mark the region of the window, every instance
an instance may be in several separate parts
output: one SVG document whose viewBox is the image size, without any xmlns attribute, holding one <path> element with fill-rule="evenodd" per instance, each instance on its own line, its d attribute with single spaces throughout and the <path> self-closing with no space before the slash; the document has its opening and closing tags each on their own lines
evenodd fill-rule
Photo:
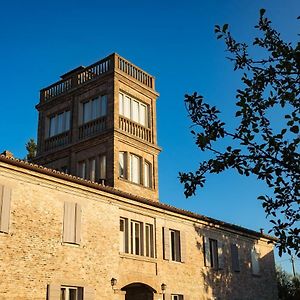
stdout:
<svg viewBox="0 0 300 300">
<path fill-rule="evenodd" d="M 185 233 L 177 230 L 166 228 L 168 227 L 163 227 L 163 243 L 164 259 L 167 260 L 175 261 L 179 262 L 183 262 L 185 261 L 186 251 L 186 246 Z"/>
<path fill-rule="evenodd" d="M 153 229 L 153 225 L 151 224 L 145 224 L 145 256 L 150 257 L 154 257 L 154 244 Z"/>
<path fill-rule="evenodd" d="M 9 233 L 10 213 L 11 197 L 11 190 L 9 187 L 0 185 L 0 232 L 7 233 Z"/>
<path fill-rule="evenodd" d="M 68 243 L 76 244 L 80 244 L 81 234 L 81 228 L 80 230 L 81 224 L 81 209 L 80 205 L 76 203 L 66 202 L 65 201 L 64 207 L 64 211 L 63 230 L 63 242 Z"/>
<path fill-rule="evenodd" d="M 49 137 L 51 137 L 67 131 L 70 130 L 70 111 L 68 110 L 54 115 L 49 118 L 49 134 L 48 132 Z"/>
<path fill-rule="evenodd" d="M 134 182 L 135 183 L 140 184 L 141 182 L 140 178 L 141 170 L 141 158 L 135 155 L 131 154 L 130 155 L 130 181 Z"/>
<path fill-rule="evenodd" d="M 86 179 L 86 162 L 84 161 L 82 161 L 78 163 L 78 176 L 82 178 Z"/>
<path fill-rule="evenodd" d="M 148 112 L 147 114 L 148 109 L 147 105 L 129 96 L 122 93 L 120 93 L 119 96 L 119 114 L 129 119 L 146 127 L 148 126 Z"/>
<path fill-rule="evenodd" d="M 149 188 L 150 186 L 151 188 L 151 164 L 147 162 L 145 162 L 144 165 L 144 186 Z"/>
<path fill-rule="evenodd" d="M 139 255 L 143 255 L 142 242 L 142 231 L 141 224 L 140 222 L 132 221 L 131 222 L 131 254 Z"/>
<path fill-rule="evenodd" d="M 218 241 L 218 240 L 205 237 L 204 238 L 204 254 L 205 266 L 210 267 L 214 269 L 222 269 L 224 264 L 223 259 L 223 246 L 222 242 Z"/>
<path fill-rule="evenodd" d="M 180 262 L 181 261 L 180 246 L 180 232 L 176 230 L 170 230 L 170 257 L 172 261 L 176 261 Z"/>
<path fill-rule="evenodd" d="M 126 218 L 120 218 L 120 253 L 128 253 L 141 256 L 154 257 L 154 228 L 153 224 L 140 222 L 135 220 L 131 220 Z"/>
<path fill-rule="evenodd" d="M 83 288 L 81 287 L 74 287 L 62 286 L 61 289 L 61 293 L 60 300 L 83 300 Z"/>
<path fill-rule="evenodd" d="M 254 246 L 251 250 L 251 260 L 252 274 L 255 275 L 259 275 L 260 273 L 260 266 L 259 262 L 260 258 L 260 254 L 257 248 L 255 247 Z"/>
<path fill-rule="evenodd" d="M 82 120 L 84 124 L 88 122 L 104 116 L 107 114 L 107 96 L 103 95 L 86 102 L 83 103 L 83 116 Z"/>
<path fill-rule="evenodd" d="M 232 263 L 232 267 L 233 271 L 238 272 L 240 271 L 239 254 L 239 249 L 237 244 L 231 244 L 231 253 Z"/>
<path fill-rule="evenodd" d="M 105 154 L 90 158 L 86 160 L 82 161 L 79 162 L 77 168 L 77 173 L 79 177 L 90 180 L 95 182 L 98 181 L 102 181 L 106 179 L 106 156 Z"/>
<path fill-rule="evenodd" d="M 125 168 L 126 162 L 126 153 L 124 152 L 119 152 L 119 177 L 122 178 L 126 178 L 126 172 L 125 174 L 126 166 Z"/>
<path fill-rule="evenodd" d="M 171 300 L 183 300 L 183 298 L 184 300 L 183 295 L 177 295 L 179 294 L 176 295 L 172 294 L 171 296 Z"/>
</svg>

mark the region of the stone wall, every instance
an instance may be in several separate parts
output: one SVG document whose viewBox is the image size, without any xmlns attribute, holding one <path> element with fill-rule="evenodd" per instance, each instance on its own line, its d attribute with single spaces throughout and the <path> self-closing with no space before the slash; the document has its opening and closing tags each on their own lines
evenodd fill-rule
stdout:
<svg viewBox="0 0 300 300">
<path fill-rule="evenodd" d="M 91 293 L 84 299 L 108 300 L 125 298 L 122 288 L 132 283 L 142 283 L 154 289 L 154 300 L 162 299 L 161 290 L 161 283 L 167 284 L 165 299 L 169 300 L 172 294 L 183 294 L 184 300 L 215 299 L 242 300 L 259 299 L 272 300 L 277 299 L 274 276 L 274 260 L 272 248 L 266 237 L 258 238 L 242 230 L 238 232 L 234 227 L 217 225 L 198 218 L 173 212 L 166 206 L 151 205 L 112 193 L 96 187 L 75 183 L 70 180 L 44 174 L 32 169 L 13 165 L 2 161 L 0 165 L 0 185 L 10 187 L 12 191 L 9 234 L 0 233 L 0 299 L 47 300 L 47 287 L 64 285 L 85 287 Z M 142 222 L 153 222 L 155 229 L 155 258 L 139 256 L 120 252 L 119 237 L 119 217 L 127 217 Z M 62 243 L 64 208 L 64 202 L 73 202 L 81 205 L 81 240 L 80 245 Z M 166 261 L 163 256 L 164 248 L 162 232 L 164 227 L 180 231 L 184 245 L 184 262 Z M 218 271 L 204 266 L 203 236 L 223 241 L 224 268 Z M 250 251 L 254 244 L 258 247 L 261 255 L 260 264 L 261 273 L 257 276 L 252 275 Z M 237 243 L 240 248 L 240 271 L 235 273 L 232 269 L 230 243 Z M 117 285 L 112 289 L 110 282 L 111 278 L 117 278 Z"/>
</svg>

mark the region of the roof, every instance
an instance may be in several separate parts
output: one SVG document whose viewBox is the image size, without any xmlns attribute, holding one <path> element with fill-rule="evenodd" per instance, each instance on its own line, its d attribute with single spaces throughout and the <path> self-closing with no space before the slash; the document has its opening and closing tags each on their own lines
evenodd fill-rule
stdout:
<svg viewBox="0 0 300 300">
<path fill-rule="evenodd" d="M 34 164 L 18 159 L 0 154 L 0 162 L 8 163 L 14 166 L 21 167 L 28 170 L 35 171 L 42 174 L 48 175 L 86 186 L 87 187 L 93 188 L 119 196 L 123 197 L 145 204 L 158 208 L 185 216 L 193 218 L 220 226 L 259 238 L 263 238 L 267 239 L 271 241 L 277 241 L 277 239 L 271 236 L 249 229 L 245 228 L 241 226 L 229 223 L 212 218 L 206 216 L 182 209 L 177 208 L 168 204 L 159 202 L 155 202 L 149 199 L 139 196 L 134 195 L 130 193 L 124 192 L 112 187 L 107 186 L 94 182 L 72 175 L 67 174 L 59 171 L 44 167 L 40 165 Z"/>
</svg>

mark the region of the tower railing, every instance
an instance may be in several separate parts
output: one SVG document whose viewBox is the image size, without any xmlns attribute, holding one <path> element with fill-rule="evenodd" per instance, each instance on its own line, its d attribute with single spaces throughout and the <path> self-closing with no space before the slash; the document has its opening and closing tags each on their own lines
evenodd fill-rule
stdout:
<svg viewBox="0 0 300 300">
<path fill-rule="evenodd" d="M 123 73 L 140 83 L 149 88 L 155 90 L 155 78 L 119 55 L 115 53 L 87 67 L 78 68 L 67 77 L 45 88 L 40 91 L 40 99 L 41 103 L 47 102 L 51 100 L 56 97 L 69 92 L 75 88 L 88 82 L 96 79 L 114 70 L 118 71 L 122 74 Z"/>
<path fill-rule="evenodd" d="M 105 130 L 106 128 L 106 116 L 104 117 L 98 118 L 94 120 L 90 121 L 79 126 L 79 139 L 83 139 L 84 138 L 100 132 Z"/>
<path fill-rule="evenodd" d="M 152 142 L 152 138 L 151 131 L 150 129 L 145 127 L 122 116 L 119 116 L 119 128 L 124 131 L 128 133 L 146 141 L 150 143 Z"/>
<path fill-rule="evenodd" d="M 70 143 L 70 131 L 67 131 L 60 134 L 50 137 L 45 140 L 45 151 L 48 151 L 58 147 L 64 146 Z"/>
</svg>

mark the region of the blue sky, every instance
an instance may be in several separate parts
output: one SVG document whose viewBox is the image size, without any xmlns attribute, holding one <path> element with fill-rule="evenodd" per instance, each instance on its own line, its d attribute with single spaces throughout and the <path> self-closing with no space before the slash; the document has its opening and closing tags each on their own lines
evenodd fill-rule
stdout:
<svg viewBox="0 0 300 300">
<path fill-rule="evenodd" d="M 0 60 L 1 64 L 0 83 L 1 88 L 0 151 L 10 149 L 19 158 L 25 157 L 25 143 L 32 137 L 36 138 L 37 124 L 37 113 L 34 107 L 39 102 L 39 90 L 58 80 L 60 75 L 80 65 L 89 65 L 115 51 L 156 77 L 156 87 L 160 95 L 157 104 L 158 132 L 158 141 L 163 150 L 160 155 L 159 164 L 160 198 L 163 202 L 256 230 L 263 227 L 266 231 L 271 227 L 256 196 L 267 191 L 265 186 L 254 178 L 244 178 L 229 171 L 221 175 L 208 177 L 207 185 L 193 198 L 186 200 L 178 178 L 178 171 L 196 170 L 198 162 L 206 157 L 194 145 L 189 128 L 190 124 L 183 104 L 184 94 L 198 91 L 211 103 L 218 106 L 227 122 L 234 126 L 234 113 L 235 91 L 240 85 L 240 74 L 233 72 L 231 63 L 227 60 L 223 42 L 215 38 L 213 25 L 229 23 L 233 34 L 238 40 L 249 42 L 255 34 L 254 26 L 257 22 L 259 9 L 266 8 L 267 14 L 285 39 L 292 41 L 296 40 L 299 27 L 299 1 L 227 0 L 195 0 L 111 1 L 63 1 L 12 0 L 1 3 L 0 16 Z M 290 269 L 290 264 L 284 261 L 285 268 Z M 288 257 L 278 258 L 279 263 Z M 299 260 L 296 267 L 300 273 Z"/>
</svg>

